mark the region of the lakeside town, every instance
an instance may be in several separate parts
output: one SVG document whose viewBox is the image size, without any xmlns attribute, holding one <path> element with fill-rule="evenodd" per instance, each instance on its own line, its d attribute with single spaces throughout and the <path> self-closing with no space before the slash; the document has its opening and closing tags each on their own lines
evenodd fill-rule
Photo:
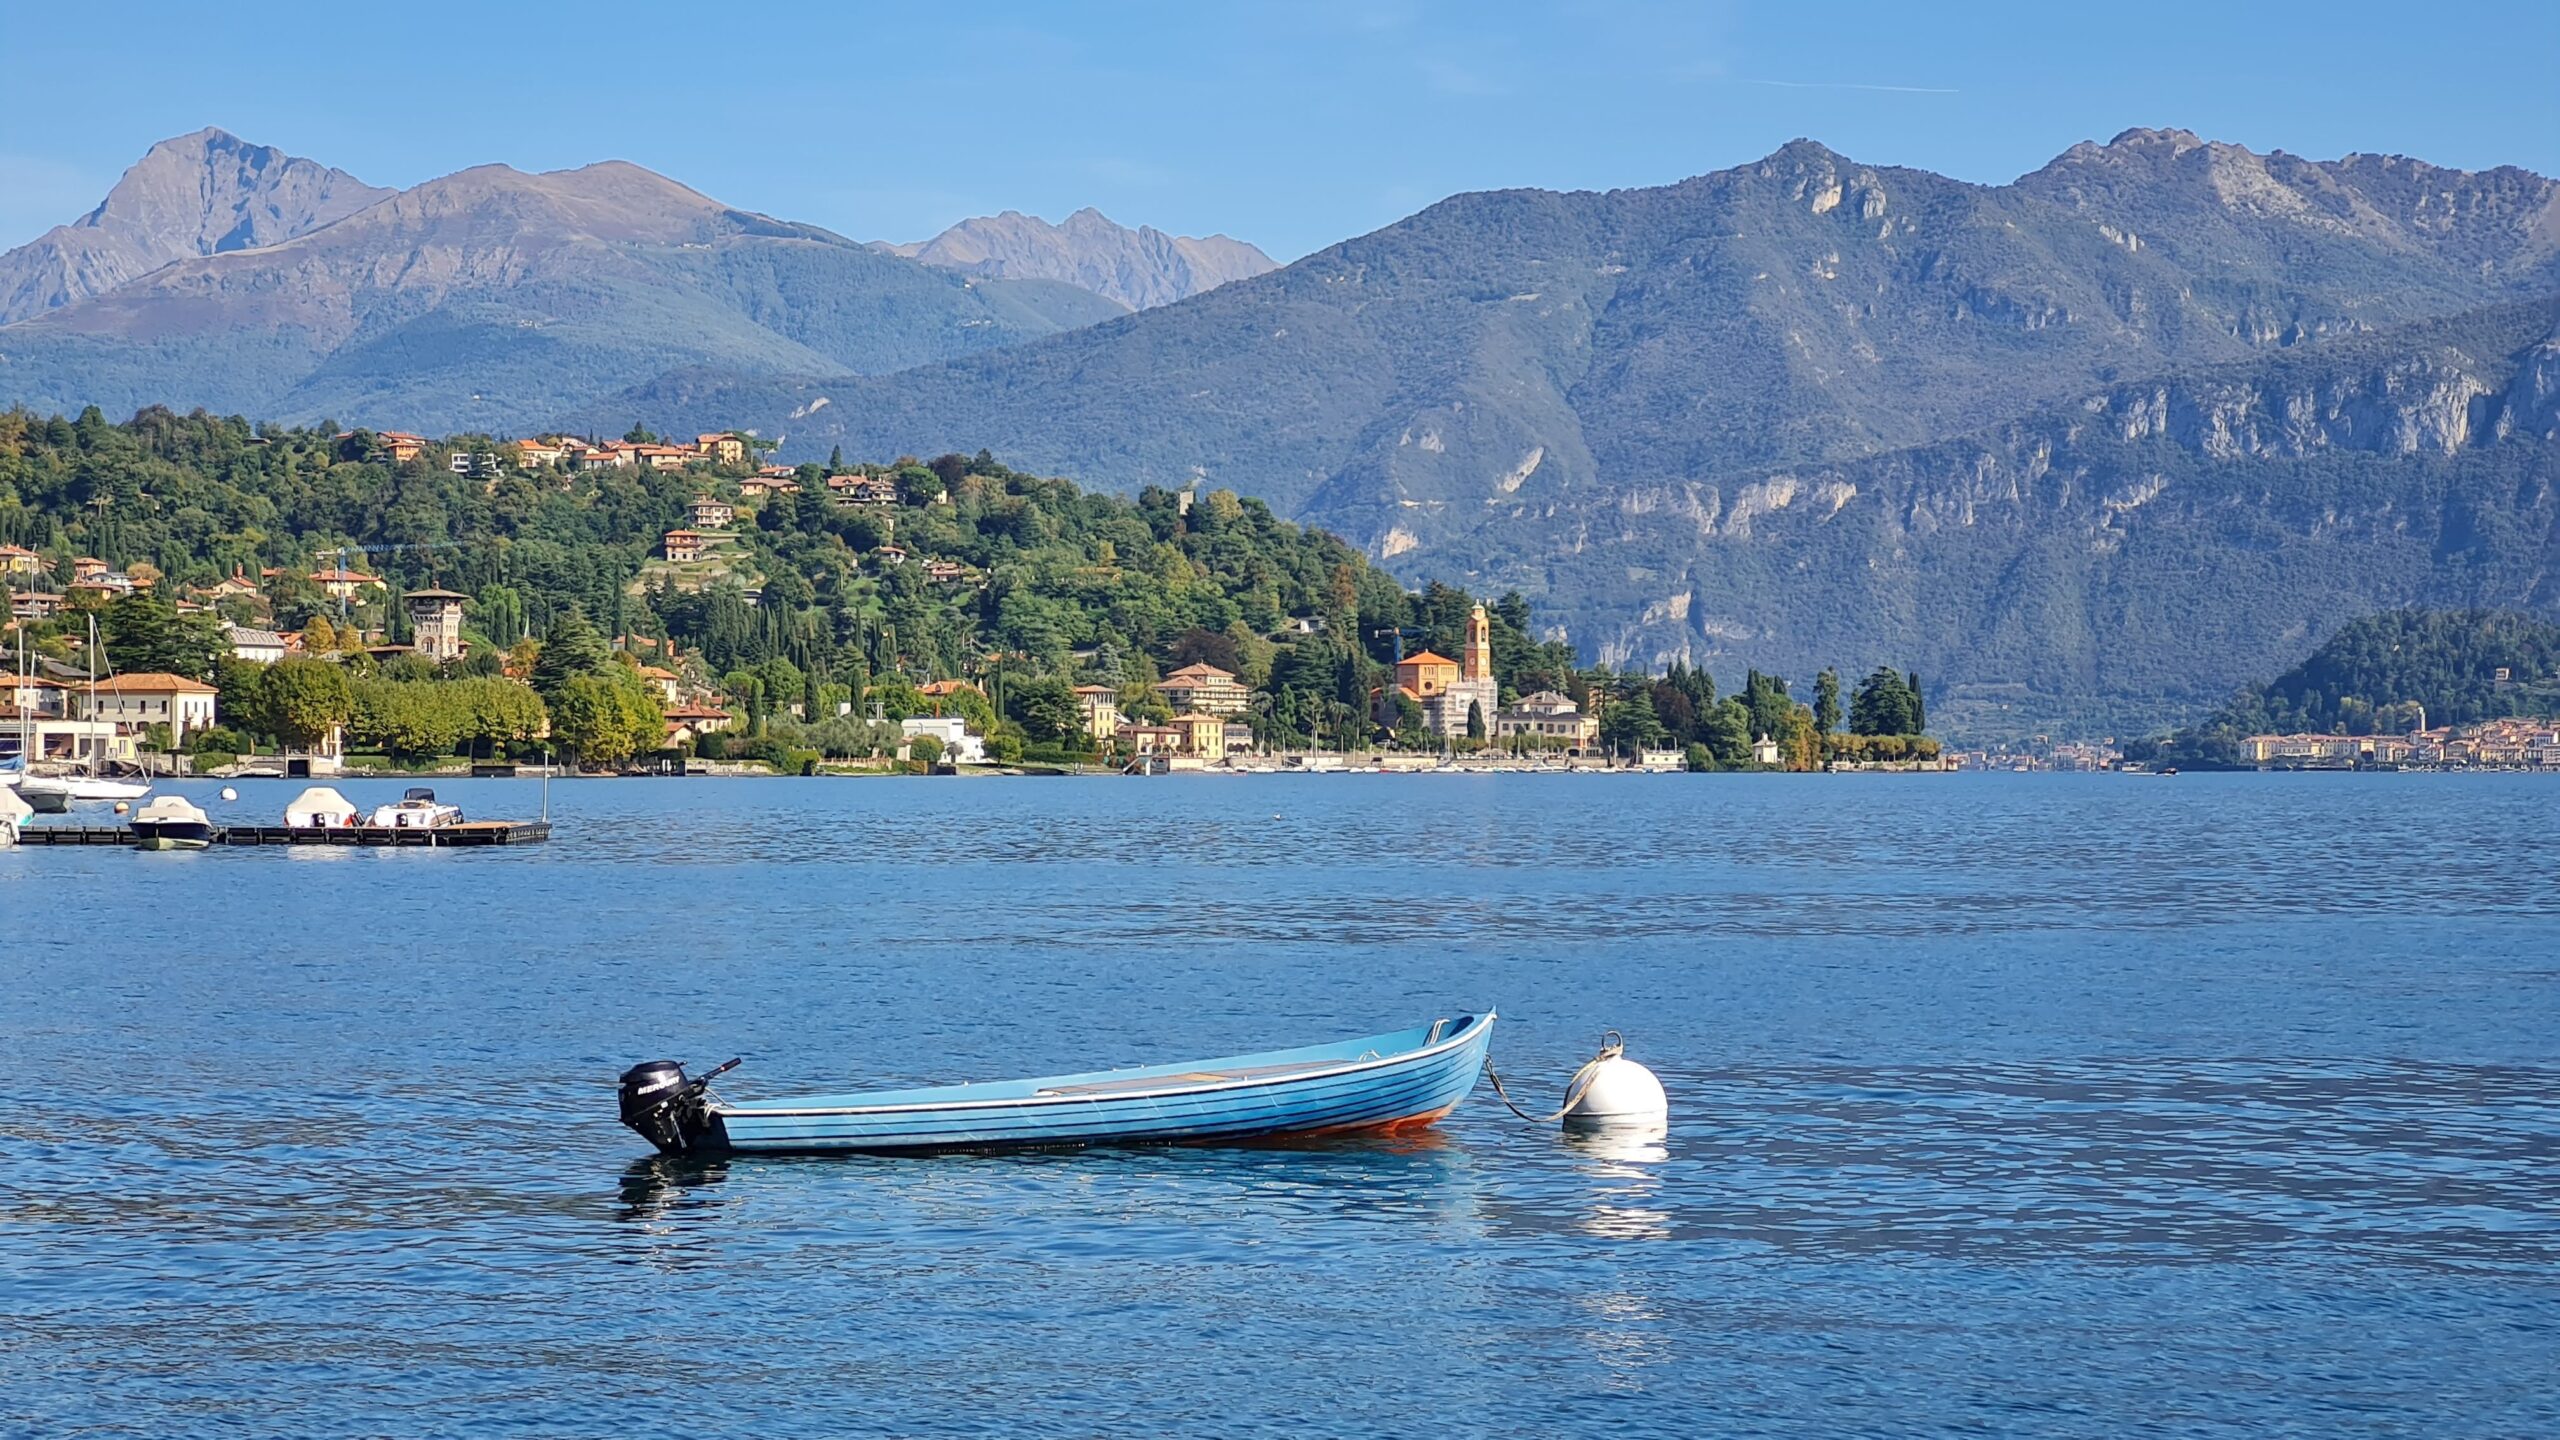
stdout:
<svg viewBox="0 0 2560 1440">
<path fill-rule="evenodd" d="M 110 486 L 91 484 L 93 518 L 53 529 L 50 545 L 0 543 L 15 652 L 0 763 L 195 774 L 444 773 L 564 760 L 590 773 L 745 775 L 1042 770 L 1134 773 L 1337 769 L 2100 770 L 2169 768 L 2139 745 L 2046 740 L 1954 750 L 1928 734 L 1920 677 L 1881 667 L 1852 684 L 1826 669 L 1801 697 L 1757 670 L 1731 695 L 1700 669 L 1645 675 L 1582 665 L 1561 642 L 1536 640 L 1525 601 L 1480 601 L 1443 585 L 1409 593 L 1320 533 L 1288 527 L 1223 491 L 1146 492 L 1133 506 L 972 458 L 783 466 L 753 434 L 717 431 L 672 444 L 639 427 L 620 440 L 549 434 L 513 439 L 262 428 L 214 435 L 269 471 L 442 486 L 440 539 L 263 545 L 255 566 L 220 542 L 181 556 L 136 534 Z M 2560 768 L 2560 735 L 2550 721 L 2506 717 L 2427 727 L 2422 710 L 2405 734 L 2269 733 L 2241 737 L 2220 763 L 2269 769 Z M 565 516 L 592 527 L 600 515 L 616 527 L 591 543 L 617 567 L 552 595 L 522 561 Z M 466 538 L 458 521 L 474 506 L 512 515 L 513 534 Z M 1024 547 L 1072 526 L 1087 534 L 1071 546 Z"/>
<path fill-rule="evenodd" d="M 721 431 L 672 445 L 637 427 L 625 439 L 427 437 L 401 431 L 288 431 L 196 417 L 144 416 L 127 427 L 51 424 L 23 432 L 87 466 L 132 466 L 134 486 L 80 480 L 93 502 L 36 544 L 0 543 L 18 659 L 5 749 L 29 763 L 196 773 L 423 773 L 566 760 L 591 773 L 811 774 L 1027 768 L 1161 774 L 1208 770 L 1945 768 L 1914 677 L 1881 666 L 1852 685 L 1826 669 L 1803 701 L 1759 671 L 1729 696 L 1701 669 L 1649 675 L 1584 666 L 1559 638 L 1540 639 L 1519 596 L 1480 600 L 1445 585 L 1407 591 L 1328 535 L 1291 526 L 1225 491 L 1147 491 L 1133 502 L 1010 471 L 989 457 L 779 466 L 755 436 Z M 430 498 L 418 540 L 290 542 L 270 525 L 190 538 L 141 524 L 171 510 L 257 512 L 339 480 Z M 202 427 L 191 450 L 230 449 L 227 469 L 142 478 L 167 425 Z"/>
</svg>

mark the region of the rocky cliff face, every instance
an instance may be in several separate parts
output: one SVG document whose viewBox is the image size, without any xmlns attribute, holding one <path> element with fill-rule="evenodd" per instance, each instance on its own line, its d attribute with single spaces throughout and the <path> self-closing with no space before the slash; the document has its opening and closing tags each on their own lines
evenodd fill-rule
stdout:
<svg viewBox="0 0 2560 1440">
<path fill-rule="evenodd" d="M 124 175 L 96 210 L 0 257 L 0 325 L 98 295 L 174 261 L 281 243 L 348 216 L 394 193 L 365 184 L 347 173 L 264 146 L 252 145 L 216 128 L 158 143 Z"/>
<path fill-rule="evenodd" d="M 1063 281 L 1109 298 L 1134 311 L 1171 303 L 1230 282 L 1269 272 L 1277 264 L 1255 246 L 1221 235 L 1182 238 L 1145 226 L 1132 231 L 1088 207 L 1055 225 L 1015 211 L 962 221 L 926 242 L 877 247 L 931 265 L 985 276 Z"/>
<path fill-rule="evenodd" d="M 1827 663 L 1915 665 L 1936 681 L 1947 721 L 1977 735 L 2029 733 L 2052 726 L 2142 729 L 2206 708 L 2355 615 L 2406 604 L 2560 609 L 2560 300 L 2482 311 L 2256 361 L 2103 388 L 2074 403 L 1961 436 L 1839 464 L 1635 486 L 1514 516 L 1463 542 L 1406 557 L 1484 587 L 1534 586 L 1576 640 L 1611 663 L 1755 665 L 1800 675 Z"/>
</svg>

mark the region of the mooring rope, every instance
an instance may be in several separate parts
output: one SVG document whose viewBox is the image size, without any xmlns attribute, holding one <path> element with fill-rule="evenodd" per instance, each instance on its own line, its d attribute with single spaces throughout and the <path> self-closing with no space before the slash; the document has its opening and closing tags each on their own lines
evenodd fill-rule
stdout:
<svg viewBox="0 0 2560 1440">
<path fill-rule="evenodd" d="M 1533 1124 L 1553 1124 L 1571 1113 L 1581 1101 L 1596 1078 L 1599 1066 L 1623 1053 L 1624 1044 L 1617 1031 L 1606 1031 L 1600 1052 L 1578 1070 L 1569 1085 L 1564 1104 L 1556 1111 L 1544 1117 L 1531 1115 L 1512 1100 L 1505 1089 L 1488 1051 L 1483 1062 L 1483 1070 L 1498 1098 L 1518 1117 Z"/>
</svg>

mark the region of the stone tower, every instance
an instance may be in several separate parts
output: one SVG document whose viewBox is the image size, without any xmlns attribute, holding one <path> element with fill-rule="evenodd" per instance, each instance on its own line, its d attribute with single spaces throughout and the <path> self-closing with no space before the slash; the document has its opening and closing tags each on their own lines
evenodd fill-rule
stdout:
<svg viewBox="0 0 2560 1440">
<path fill-rule="evenodd" d="M 465 648 L 461 634 L 461 625 L 466 596 L 451 591 L 429 589 L 408 592 L 402 599 L 413 627 L 413 648 L 437 662 L 460 658 Z"/>
<path fill-rule="evenodd" d="M 1460 663 L 1461 678 L 1467 680 L 1493 680 L 1494 672 L 1490 643 L 1490 626 L 1486 608 L 1480 603 L 1474 607 L 1469 621 Z"/>
</svg>

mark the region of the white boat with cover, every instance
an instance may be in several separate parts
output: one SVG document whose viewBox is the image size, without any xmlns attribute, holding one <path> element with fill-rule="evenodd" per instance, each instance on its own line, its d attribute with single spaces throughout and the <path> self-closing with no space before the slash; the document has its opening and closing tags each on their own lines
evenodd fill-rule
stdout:
<svg viewBox="0 0 2560 1440">
<path fill-rule="evenodd" d="M 163 795 L 152 800 L 135 815 L 130 824 L 137 848 L 147 850 L 203 849 L 210 845 L 214 836 L 214 826 L 205 812 L 181 796 Z"/>
<path fill-rule="evenodd" d="M 335 828 L 353 826 L 358 812 L 356 807 L 331 786 L 313 786 L 301 792 L 287 805 L 284 824 L 292 828 Z"/>
</svg>

